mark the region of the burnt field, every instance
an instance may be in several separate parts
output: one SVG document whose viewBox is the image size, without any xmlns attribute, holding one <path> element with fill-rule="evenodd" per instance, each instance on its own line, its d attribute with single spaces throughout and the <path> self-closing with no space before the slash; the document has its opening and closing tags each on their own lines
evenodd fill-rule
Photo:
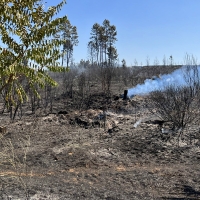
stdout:
<svg viewBox="0 0 200 200">
<path fill-rule="evenodd" d="M 121 99 L 115 100 L 111 98 L 111 105 L 118 104 L 118 109 L 107 111 L 105 121 L 102 116 L 104 112 L 100 109 L 90 109 L 79 112 L 75 110 L 64 114 L 40 114 L 38 118 L 37 114 L 23 117 L 23 120 L 17 120 L 14 123 L 7 125 L 8 131 L 2 139 L 1 150 L 1 198 L 3 199 L 9 196 L 13 199 L 25 199 L 26 194 L 32 199 L 200 199 L 200 185 L 199 181 L 200 177 L 199 168 L 200 159 L 199 136 L 198 127 L 190 127 L 196 136 L 191 145 L 187 139 L 177 147 L 175 138 L 167 136 L 165 138 L 158 127 L 154 118 L 147 111 L 143 105 L 143 97 L 135 97 L 134 99 L 138 104 L 137 111 L 131 104 L 132 100 L 125 101 Z M 136 127 L 134 126 L 136 121 L 141 119 L 141 123 Z M 6 113 L 2 120 L 3 122 L 7 118 Z M 101 98 L 98 98 L 100 103 Z"/>
<path fill-rule="evenodd" d="M 146 105 L 148 101 L 148 96 L 135 96 L 131 99 L 123 100 L 119 93 L 123 93 L 123 89 L 119 90 L 119 83 L 115 83 L 110 94 L 98 92 L 100 86 L 94 84 L 92 94 L 87 98 L 82 99 L 74 94 L 72 98 L 61 95 L 57 95 L 53 102 L 53 106 L 45 108 L 41 106 L 31 113 L 29 103 L 22 106 L 23 115 L 21 119 L 17 115 L 14 121 L 10 122 L 10 113 L 5 111 L 0 117 L 2 125 L 7 126 L 7 131 L 1 135 L 0 156 L 0 199 L 67 199 L 114 199 L 158 199 L 165 200 L 172 199 L 177 200 L 200 199 L 200 174 L 199 170 L 200 158 L 200 143 L 199 124 L 190 125 L 177 146 L 177 136 L 160 132 L 162 127 L 170 129 L 171 124 L 162 121 L 148 111 Z"/>
<path fill-rule="evenodd" d="M 172 3 L 160 1 L 155 4 L 144 4 L 139 1 L 120 1 L 116 2 L 106 1 L 73 1 L 63 0 L 58 1 L 28 0 L 0 0 L 0 162 L 0 200 L 200 200 L 200 65 L 197 57 L 187 53 L 186 49 L 198 53 L 195 39 L 198 26 L 189 21 L 196 22 L 197 5 L 192 9 L 191 5 Z M 75 25 L 70 22 L 70 17 L 74 18 Z M 186 54 L 181 61 L 181 53 Z M 102 16 L 107 18 L 100 23 Z"/>
</svg>

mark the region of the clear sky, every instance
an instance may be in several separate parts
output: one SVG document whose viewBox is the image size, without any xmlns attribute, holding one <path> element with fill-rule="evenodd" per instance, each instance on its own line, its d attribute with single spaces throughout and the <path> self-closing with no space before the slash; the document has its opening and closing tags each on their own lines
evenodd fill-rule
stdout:
<svg viewBox="0 0 200 200">
<path fill-rule="evenodd" d="M 192 54 L 196 57 L 200 57 L 200 0 L 67 0 L 67 3 L 60 12 L 59 16 L 67 15 L 72 25 L 77 27 L 79 38 L 79 45 L 74 48 L 74 56 L 75 62 L 79 62 L 82 59 L 88 59 L 87 46 L 90 36 L 91 29 L 94 23 L 102 24 L 104 19 L 108 19 L 112 25 L 115 25 L 117 29 L 117 39 L 116 46 L 119 56 L 119 61 L 125 59 L 128 65 L 134 65 L 135 58 L 139 64 L 143 63 L 145 65 L 148 56 L 150 60 L 151 65 L 157 57 L 161 65 L 164 55 L 165 55 L 168 60 L 171 54 L 177 64 L 183 63 L 185 53 Z M 46 0 L 47 6 L 54 5 L 60 2 L 60 0 Z"/>
</svg>

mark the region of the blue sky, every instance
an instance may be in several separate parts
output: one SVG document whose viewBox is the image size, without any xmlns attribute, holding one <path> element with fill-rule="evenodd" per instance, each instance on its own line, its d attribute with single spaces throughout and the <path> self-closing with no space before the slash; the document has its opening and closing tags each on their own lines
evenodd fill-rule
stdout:
<svg viewBox="0 0 200 200">
<path fill-rule="evenodd" d="M 94 23 L 102 24 L 104 19 L 108 19 L 112 25 L 115 25 L 117 29 L 117 39 L 116 46 L 119 56 L 119 61 L 125 59 L 128 65 L 134 65 L 135 58 L 139 64 L 143 63 L 144 66 L 148 55 L 151 65 L 157 57 L 161 65 L 165 54 L 167 60 L 171 54 L 177 64 L 183 63 L 185 54 L 193 54 L 197 59 L 200 55 L 200 0 L 119 0 L 67 0 L 67 4 L 63 8 L 58 16 L 67 15 L 72 25 L 76 26 L 78 30 L 79 40 L 79 45 L 74 48 L 74 56 L 75 62 L 79 62 L 82 59 L 88 59 L 87 46 L 90 36 L 91 29 Z M 54 5 L 60 2 L 59 0 L 46 0 L 47 6 Z"/>
</svg>

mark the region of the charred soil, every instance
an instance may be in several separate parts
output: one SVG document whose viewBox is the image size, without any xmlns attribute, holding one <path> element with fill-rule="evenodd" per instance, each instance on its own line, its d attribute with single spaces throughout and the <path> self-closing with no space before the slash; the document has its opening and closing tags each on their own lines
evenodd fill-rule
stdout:
<svg viewBox="0 0 200 200">
<path fill-rule="evenodd" d="M 27 114 L 22 119 L 18 119 L 13 123 L 8 123 L 10 117 L 6 113 L 1 116 L 2 123 L 7 126 L 7 132 L 1 139 L 0 185 L 1 199 L 40 199 L 103 199 L 108 200 L 121 199 L 161 199 L 165 200 L 170 199 L 178 200 L 189 199 L 200 199 L 200 174 L 199 170 L 200 158 L 200 145 L 199 141 L 200 137 L 198 126 L 190 127 L 190 131 L 193 135 L 192 141 L 188 139 L 186 133 L 184 139 L 178 148 L 176 141 L 176 137 L 172 135 L 163 135 L 155 121 L 154 117 L 149 114 L 144 105 L 144 97 L 135 97 L 130 100 L 123 100 L 115 95 L 110 97 L 105 101 L 106 97 L 94 96 L 90 98 L 89 107 L 81 110 L 72 109 L 62 102 L 58 101 L 52 115 L 41 109 L 34 114 Z"/>
</svg>

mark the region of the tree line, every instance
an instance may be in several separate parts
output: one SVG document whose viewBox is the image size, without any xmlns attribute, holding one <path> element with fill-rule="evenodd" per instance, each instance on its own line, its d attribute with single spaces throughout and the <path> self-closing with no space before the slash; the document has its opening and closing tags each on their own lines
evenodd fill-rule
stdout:
<svg viewBox="0 0 200 200">
<path fill-rule="evenodd" d="M 116 60 L 118 56 L 116 47 L 114 45 L 117 40 L 116 36 L 117 36 L 116 26 L 112 25 L 111 25 L 109 20 L 105 19 L 102 26 L 96 22 L 93 26 L 91 30 L 91 35 L 90 40 L 88 43 L 88 48 L 91 59 L 92 64 L 96 63 L 96 64 L 100 65 L 113 66 L 115 61 Z"/>
</svg>

